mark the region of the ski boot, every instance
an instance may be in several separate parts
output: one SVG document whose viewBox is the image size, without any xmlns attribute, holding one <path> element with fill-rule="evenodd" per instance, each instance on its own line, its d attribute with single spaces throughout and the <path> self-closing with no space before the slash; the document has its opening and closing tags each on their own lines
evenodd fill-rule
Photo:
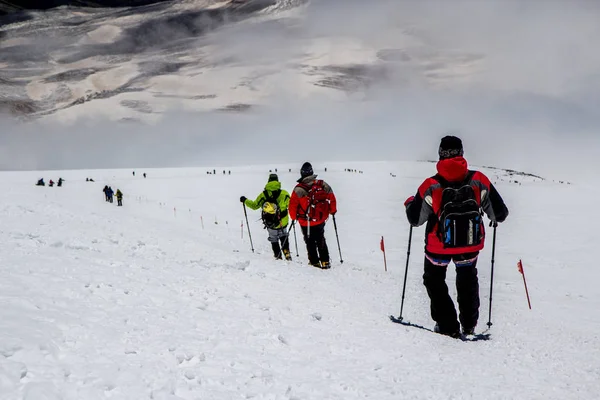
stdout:
<svg viewBox="0 0 600 400">
<path fill-rule="evenodd" d="M 461 337 L 461 334 L 459 330 L 458 329 L 455 331 L 441 331 L 439 324 L 436 323 L 433 330 L 436 334 L 437 333 L 444 335 L 449 336 L 453 338 L 457 339 Z"/>
<path fill-rule="evenodd" d="M 467 328 L 463 327 L 462 332 L 463 335 L 474 335 L 475 333 L 475 327 L 469 328 Z"/>
<path fill-rule="evenodd" d="M 321 264 L 321 269 L 330 269 L 331 267 L 330 262 L 328 261 L 322 261 Z"/>
<path fill-rule="evenodd" d="M 285 249 L 284 248 L 283 253 L 284 255 L 286 260 L 288 261 L 292 261 L 292 258 L 289 250 Z"/>
</svg>

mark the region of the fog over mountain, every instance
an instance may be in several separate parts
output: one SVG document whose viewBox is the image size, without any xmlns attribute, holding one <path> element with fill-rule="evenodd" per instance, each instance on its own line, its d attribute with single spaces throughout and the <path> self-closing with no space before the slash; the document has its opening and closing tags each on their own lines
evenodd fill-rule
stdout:
<svg viewBox="0 0 600 400">
<path fill-rule="evenodd" d="M 88 168 L 154 166 L 228 165 L 303 161 L 433 159 L 440 136 L 454 131 L 464 139 L 466 155 L 472 163 L 514 168 L 555 177 L 576 179 L 597 166 L 595 154 L 600 148 L 599 118 L 600 56 L 594 49 L 600 38 L 600 6 L 591 1 L 556 2 L 492 1 L 417 2 L 337 0 L 276 0 L 270 1 L 173 1 L 132 8 L 85 8 L 67 7 L 8 15 L 0 29 L 0 125 L 0 169 Z"/>
</svg>

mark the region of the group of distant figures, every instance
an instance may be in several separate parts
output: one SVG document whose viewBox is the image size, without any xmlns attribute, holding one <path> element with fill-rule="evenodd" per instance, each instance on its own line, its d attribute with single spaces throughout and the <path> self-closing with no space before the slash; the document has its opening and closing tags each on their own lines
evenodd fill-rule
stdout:
<svg viewBox="0 0 600 400">
<path fill-rule="evenodd" d="M 216 169 L 211 170 L 213 171 L 206 171 L 206 174 L 211 175 L 216 175 Z M 222 173 L 224 175 L 231 175 L 231 170 L 223 170 Z M 278 171 L 278 169 L 276 168 L 275 169 L 271 169 L 270 168 L 269 173 L 275 172 L 276 174 Z M 288 172 L 292 172 L 292 170 L 290 167 Z M 324 171 L 327 172 L 327 168 L 325 168 Z M 359 172 L 362 173 L 362 171 Z"/>
<path fill-rule="evenodd" d="M 145 178 L 147 177 L 147 176 L 145 172 L 143 174 L 144 179 Z M 132 173 L 135 178 L 136 174 L 134 170 Z"/>
<path fill-rule="evenodd" d="M 42 178 L 37 181 L 36 186 L 44 186 L 46 185 L 44 179 Z M 61 187 L 63 183 L 64 179 L 60 178 L 59 179 L 56 184 L 57 184 L 58 187 Z M 53 187 L 55 183 L 53 180 L 50 180 L 48 184 L 49 187 Z"/>
<path fill-rule="evenodd" d="M 117 200 L 117 206 L 122 206 L 123 194 L 120 190 L 121 189 L 117 189 L 116 194 L 110 186 L 106 185 L 103 189 L 103 193 L 105 194 L 105 201 L 108 202 L 113 203 L 113 197 L 116 196 Z"/>
</svg>

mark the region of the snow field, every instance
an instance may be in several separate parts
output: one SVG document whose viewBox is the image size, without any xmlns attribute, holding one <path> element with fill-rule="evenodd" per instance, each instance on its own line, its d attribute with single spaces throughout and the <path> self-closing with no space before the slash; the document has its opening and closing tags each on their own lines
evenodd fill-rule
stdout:
<svg viewBox="0 0 600 400">
<path fill-rule="evenodd" d="M 136 170 L 136 177 L 124 170 L 1 173 L 0 280 L 0 399 L 359 399 L 448 399 L 567 399 L 594 398 L 600 390 L 598 270 L 592 264 L 593 222 L 600 219 L 591 194 L 582 198 L 579 187 L 519 177 L 521 185 L 508 182 L 511 178 L 502 171 L 484 170 L 497 185 L 511 211 L 510 219 L 498 229 L 491 341 L 464 342 L 388 322 L 387 316 L 399 311 L 408 233 L 402 203 L 434 169 L 434 164 L 413 162 L 336 164 L 315 166 L 315 171 L 333 186 L 339 201 L 337 220 L 344 261 L 340 264 L 331 220 L 326 231 L 334 268 L 325 272 L 307 266 L 304 244 L 298 229 L 299 256 L 291 263 L 273 260 L 258 213 L 247 210 L 256 254 L 251 253 L 246 230 L 242 241 L 240 224 L 244 218 L 239 196 L 255 197 L 262 189 L 273 166 L 216 169 L 217 175 L 206 175 L 206 169 Z M 427 297 L 421 282 L 423 227 L 414 231 L 403 317 L 410 322 L 432 328 Z M 491 233 L 479 264 L 482 307 L 478 331 L 485 330 L 488 316 L 491 246 Z M 276 166 L 283 188 L 291 192 L 299 165 Z M 101 189 L 106 183 L 125 192 L 123 208 L 105 202 Z M 523 258 L 533 309 L 529 311 L 516 261 Z M 64 177 L 64 188 L 34 187 L 41 176 L 47 181 Z M 385 274 L 378 240 L 385 236 L 389 272 Z M 454 272 L 450 267 L 447 281 L 453 293 Z M 586 223 L 582 229 L 580 210 L 586 210 Z M 364 174 L 345 172 L 344 168 L 363 170 Z M 222 169 L 233 171 L 223 177 Z"/>
</svg>

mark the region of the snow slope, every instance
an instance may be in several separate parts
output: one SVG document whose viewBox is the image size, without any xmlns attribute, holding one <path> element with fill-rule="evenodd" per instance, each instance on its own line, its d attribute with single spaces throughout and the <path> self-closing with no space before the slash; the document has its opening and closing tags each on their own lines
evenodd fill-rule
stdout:
<svg viewBox="0 0 600 400">
<path fill-rule="evenodd" d="M 239 195 L 254 196 L 262 189 L 270 169 L 277 167 L 284 188 L 292 189 L 299 165 L 258 166 L 232 169 L 231 175 L 207 175 L 205 169 L 146 170 L 148 179 L 124 170 L 1 173 L 0 214 L 0 399 L 354 399 L 594 399 L 600 392 L 600 302 L 597 296 L 598 269 L 594 266 L 595 223 L 600 217 L 593 188 L 582 187 L 484 169 L 496 183 L 511 210 L 510 220 L 499 228 L 490 341 L 462 342 L 419 329 L 389 323 L 388 314 L 398 314 L 409 230 L 400 204 L 435 167 L 427 162 L 335 164 L 315 166 L 316 171 L 333 186 L 339 201 L 338 225 L 344 260 L 340 265 L 331 222 L 326 230 L 334 264 L 328 272 L 308 267 L 302 243 L 293 263 L 273 260 L 256 211 L 249 214 L 256 254 L 239 228 L 243 218 Z M 429 328 L 433 325 L 428 314 L 428 300 L 421 282 L 423 228 L 415 229 L 404 308 L 405 320 Z M 480 258 L 482 307 L 478 331 L 484 331 L 488 316 L 491 245 L 490 241 Z M 106 183 L 125 192 L 124 208 L 104 202 L 101 189 Z M 516 261 L 522 257 L 534 309 L 528 309 Z M 41 177 L 66 180 L 63 188 L 35 187 L 34 182 Z M 387 242 L 389 272 L 384 272 L 379 243 L 382 234 Z M 586 210 L 587 227 L 581 227 L 580 210 Z M 362 170 L 362 174 L 343 171 L 346 167 Z"/>
</svg>

